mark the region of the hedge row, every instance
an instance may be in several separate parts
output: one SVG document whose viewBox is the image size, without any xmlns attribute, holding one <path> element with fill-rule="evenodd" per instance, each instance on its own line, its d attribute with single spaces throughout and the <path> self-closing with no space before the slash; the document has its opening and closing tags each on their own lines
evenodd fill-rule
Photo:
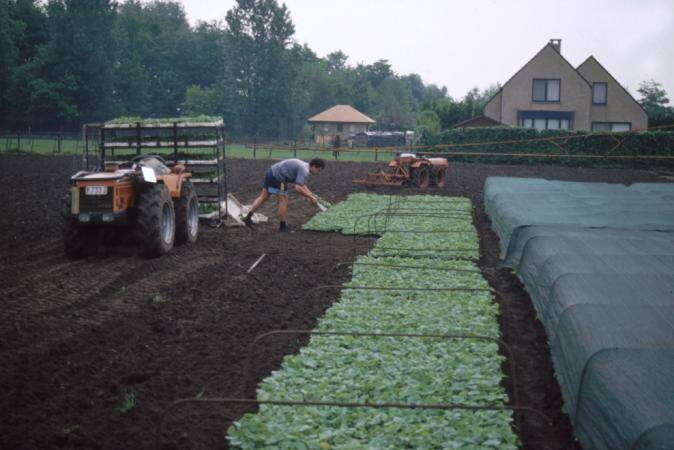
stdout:
<svg viewBox="0 0 674 450">
<path fill-rule="evenodd" d="M 637 167 L 674 166 L 674 131 L 656 131 L 616 133 L 590 133 L 586 131 L 542 130 L 506 127 L 492 127 L 488 128 L 475 128 L 448 130 L 436 135 L 424 135 L 421 145 L 428 146 L 428 151 L 449 156 L 454 161 L 493 163 L 587 165 L 607 167 Z M 521 153 L 541 155 L 565 155 L 561 157 L 549 156 L 544 157 L 534 156 L 525 157 L 511 156 L 500 156 L 499 153 Z M 451 153 L 492 153 L 498 155 L 455 156 Z M 667 156 L 673 159 L 645 159 L 640 156 Z M 620 159 L 615 156 L 627 156 L 630 158 Z M 593 158 L 582 157 L 589 155 Z"/>
</svg>

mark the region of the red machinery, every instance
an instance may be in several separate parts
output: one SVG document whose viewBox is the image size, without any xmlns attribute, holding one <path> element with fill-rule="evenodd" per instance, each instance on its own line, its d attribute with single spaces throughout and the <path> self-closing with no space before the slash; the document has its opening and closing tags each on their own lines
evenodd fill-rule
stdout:
<svg viewBox="0 0 674 450">
<path fill-rule="evenodd" d="M 421 158 L 411 153 L 401 153 L 393 160 L 388 163 L 388 171 L 380 170 L 377 172 L 371 172 L 366 175 L 366 178 L 353 180 L 353 183 L 359 184 L 363 184 L 369 187 L 376 186 L 412 186 L 420 188 L 426 188 L 430 185 L 441 187 L 445 186 L 447 177 L 448 167 L 448 160 L 445 158 Z"/>
</svg>

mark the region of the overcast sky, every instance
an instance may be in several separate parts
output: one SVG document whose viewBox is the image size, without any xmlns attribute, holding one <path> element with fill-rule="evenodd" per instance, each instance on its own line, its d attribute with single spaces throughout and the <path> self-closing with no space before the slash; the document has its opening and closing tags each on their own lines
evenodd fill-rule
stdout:
<svg viewBox="0 0 674 450">
<path fill-rule="evenodd" d="M 674 0 L 374 0 L 285 0 L 296 30 L 295 40 L 300 43 L 307 43 L 320 57 L 339 49 L 347 54 L 351 65 L 361 62 L 368 65 L 379 59 L 387 59 L 398 74 L 419 73 L 425 82 L 446 86 L 450 95 L 458 99 L 474 86 L 483 89 L 496 82 L 504 83 L 552 38 L 562 38 L 562 53 L 575 68 L 592 54 L 622 84 L 638 99 L 637 88 L 642 80 L 655 79 L 667 90 L 671 105 L 674 101 Z M 235 0 L 181 0 L 191 23 L 224 19 L 226 12 L 235 5 Z"/>
</svg>

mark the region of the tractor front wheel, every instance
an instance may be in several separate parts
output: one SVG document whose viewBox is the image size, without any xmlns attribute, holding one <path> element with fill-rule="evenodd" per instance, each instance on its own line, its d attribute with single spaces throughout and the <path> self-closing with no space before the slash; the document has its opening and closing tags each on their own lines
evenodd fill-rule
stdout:
<svg viewBox="0 0 674 450">
<path fill-rule="evenodd" d="M 181 190 L 181 194 L 180 198 L 176 199 L 174 204 L 176 221 L 176 229 L 175 244 L 179 245 L 196 242 L 198 233 L 198 201 L 196 192 L 193 185 L 188 179 L 182 182 Z"/>
<path fill-rule="evenodd" d="M 428 187 L 430 183 L 430 176 L 428 168 L 426 166 L 422 166 L 417 168 L 413 169 L 412 174 L 412 182 L 413 186 L 424 189 Z"/>
<path fill-rule="evenodd" d="M 443 167 L 434 167 L 431 172 L 431 184 L 438 187 L 445 187 L 447 180 L 447 168 Z"/>
<path fill-rule="evenodd" d="M 151 258 L 160 256 L 168 252 L 173 248 L 175 236 L 175 215 L 174 206 L 168 188 L 162 184 L 147 183 L 139 191 L 137 202 L 137 235 L 140 242 L 142 255 Z"/>
</svg>

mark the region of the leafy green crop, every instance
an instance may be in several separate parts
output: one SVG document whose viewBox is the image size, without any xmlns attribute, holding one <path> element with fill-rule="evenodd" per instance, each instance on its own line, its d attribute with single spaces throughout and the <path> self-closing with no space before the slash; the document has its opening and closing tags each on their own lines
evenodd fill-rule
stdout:
<svg viewBox="0 0 674 450">
<path fill-rule="evenodd" d="M 304 229 L 319 231 L 339 231 L 345 234 L 379 234 L 388 230 L 441 230 L 448 226 L 457 225 L 466 229 L 472 228 L 472 206 L 469 200 L 464 198 L 444 197 L 426 195 L 422 196 L 404 197 L 356 193 L 348 196 L 347 200 L 331 207 L 330 210 L 316 215 L 304 225 Z M 411 226 L 417 224 L 416 228 Z"/>
<path fill-rule="evenodd" d="M 223 119 L 221 117 L 202 115 L 197 116 L 187 117 L 159 118 L 143 118 L 136 116 L 123 116 L 107 121 L 106 124 L 129 124 L 134 125 L 139 122 L 142 125 L 152 125 L 175 122 L 180 124 L 185 123 L 211 123 L 219 121 Z"/>
<path fill-rule="evenodd" d="M 332 207 L 332 204 L 318 195 L 314 193 L 315 198 L 317 199 L 318 203 L 326 208 L 328 208 Z"/>
<path fill-rule="evenodd" d="M 477 258 L 479 246 L 477 235 L 472 225 L 471 204 L 465 199 L 419 196 L 404 198 L 359 194 L 353 194 L 345 201 L 314 217 L 304 228 L 353 232 L 355 218 L 380 210 L 391 212 L 392 216 L 373 225 L 357 225 L 355 232 L 383 234 L 369 255 L 359 257 L 352 268 L 352 280 L 345 284 L 339 299 L 318 322 L 319 331 L 446 334 L 470 334 L 499 338 L 498 307 L 476 264 L 471 260 L 453 258 Z M 502 405 L 509 399 L 501 386 L 503 357 L 499 354 L 497 342 L 488 340 L 314 335 L 299 354 L 285 357 L 281 369 L 263 381 L 258 390 L 258 399 L 313 400 L 355 402 L 452 403 L 479 405 Z M 262 405 L 257 414 L 247 414 L 229 429 L 228 439 L 233 448 L 327 449 L 418 448 L 517 448 L 517 439 L 512 430 L 512 413 L 507 411 L 368 409 L 325 407 L 294 407 Z M 426 217 L 425 212 L 399 215 L 412 209 L 426 211 L 449 210 L 440 217 Z M 399 250 L 406 247 L 431 249 L 427 252 Z M 366 290 L 361 287 L 398 288 L 402 290 Z M 415 291 L 407 288 L 453 289 L 449 290 Z M 420 231 L 444 231 L 440 233 L 424 233 Z M 395 244 L 398 251 L 388 249 Z"/>
</svg>

